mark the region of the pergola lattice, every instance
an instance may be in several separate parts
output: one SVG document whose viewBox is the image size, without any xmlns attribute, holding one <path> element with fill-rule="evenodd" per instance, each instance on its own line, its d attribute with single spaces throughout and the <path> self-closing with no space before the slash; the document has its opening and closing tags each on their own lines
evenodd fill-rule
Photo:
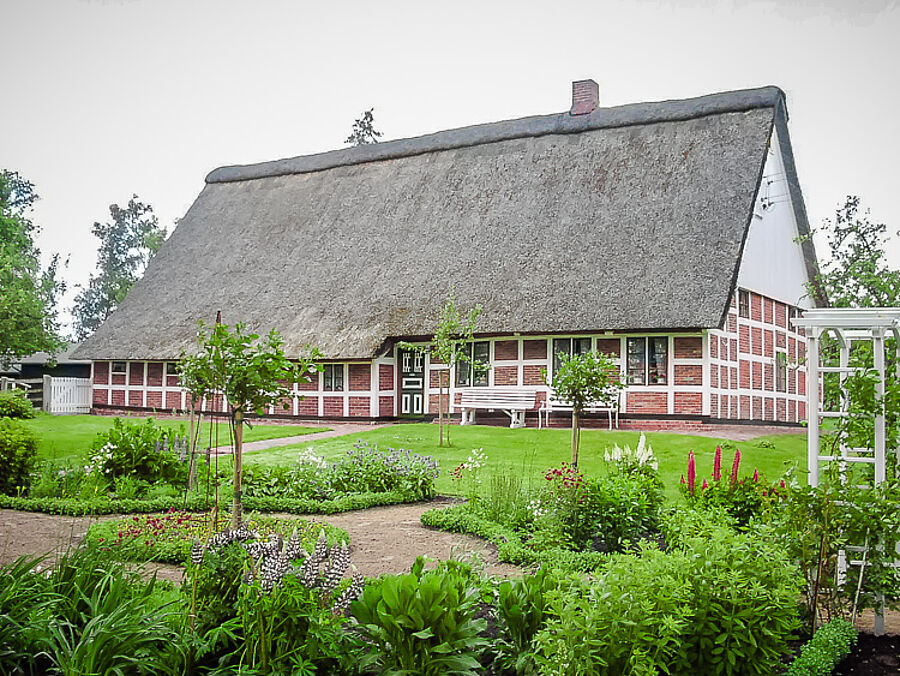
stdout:
<svg viewBox="0 0 900 676">
<path fill-rule="evenodd" d="M 821 448 L 821 427 L 823 420 L 830 418 L 842 418 L 848 415 L 849 400 L 841 396 L 839 410 L 825 410 L 820 399 L 820 378 L 830 373 L 837 374 L 841 386 L 853 374 L 874 369 L 878 376 L 876 383 L 876 397 L 883 398 L 885 391 L 886 361 L 886 338 L 895 337 L 895 368 L 900 378 L 900 308 L 830 308 L 809 310 L 792 322 L 806 331 L 807 345 L 808 481 L 811 486 L 818 486 L 821 465 L 838 461 L 844 467 L 855 462 L 874 465 L 874 484 L 879 484 L 886 479 L 886 454 L 888 450 L 896 454 L 898 449 L 886 449 L 885 418 L 883 412 L 877 413 L 874 422 L 874 448 L 848 446 L 842 439 L 836 452 L 823 454 Z M 827 335 L 833 336 L 839 347 L 838 366 L 824 366 L 821 362 L 821 340 Z M 872 366 L 850 366 L 850 360 L 853 343 L 871 343 L 872 351 Z M 863 560 L 855 560 L 847 556 L 864 551 L 862 547 L 848 547 L 848 551 L 839 557 L 839 568 L 846 571 L 848 565 L 864 565 Z M 884 634 L 884 610 L 883 602 L 876 613 L 874 627 L 876 635 Z"/>
</svg>

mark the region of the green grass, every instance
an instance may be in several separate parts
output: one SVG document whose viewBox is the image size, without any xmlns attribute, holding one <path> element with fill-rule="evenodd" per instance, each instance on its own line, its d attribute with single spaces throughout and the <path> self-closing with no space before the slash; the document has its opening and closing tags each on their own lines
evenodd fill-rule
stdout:
<svg viewBox="0 0 900 676">
<path fill-rule="evenodd" d="M 112 427 L 114 417 L 86 415 L 53 416 L 39 411 L 37 419 L 21 421 L 35 432 L 39 440 L 38 453 L 40 458 L 58 461 L 75 461 L 84 458 L 93 440 L 99 432 L 103 432 Z M 322 431 L 329 428 L 318 428 L 294 425 L 272 425 L 254 424 L 252 429 L 246 428 L 244 438 L 246 442 L 301 435 Z M 212 432 L 212 441 L 214 445 L 227 445 L 230 440 L 229 422 L 220 422 Z M 166 419 L 156 420 L 160 426 L 176 429 L 183 425 L 186 431 L 189 426 L 188 420 Z M 210 441 L 210 423 L 203 423 L 199 442 L 205 447 Z M 145 416 L 129 419 L 138 422 L 145 420 Z M 216 434 L 218 434 L 218 444 L 216 444 Z"/>
<path fill-rule="evenodd" d="M 342 455 L 358 437 L 381 447 L 407 448 L 419 453 L 433 455 L 440 464 L 441 474 L 435 485 L 440 493 L 458 493 L 461 489 L 450 480 L 449 472 L 467 457 L 473 448 L 482 448 L 488 457 L 483 480 L 486 486 L 488 473 L 499 471 L 517 471 L 537 482 L 546 469 L 570 459 L 570 429 L 536 430 L 478 426 L 452 427 L 452 447 L 438 447 L 438 426 L 431 424 L 404 424 L 388 426 L 350 436 L 334 437 L 278 448 L 246 453 L 245 462 L 265 464 L 291 464 L 301 449 L 311 447 L 319 454 L 331 459 Z M 750 475 L 756 467 L 764 478 L 775 481 L 791 464 L 805 471 L 806 432 L 766 436 L 743 442 L 680 434 L 651 432 L 646 435 L 659 462 L 659 471 L 670 499 L 677 497 L 681 474 L 686 474 L 688 451 L 695 450 L 698 482 L 711 475 L 714 451 L 717 444 L 731 444 L 742 452 L 741 475 Z M 578 466 L 588 477 L 605 471 L 604 451 L 615 444 L 636 446 L 641 433 L 629 431 L 584 430 Z M 733 450 L 727 447 L 723 453 L 723 472 L 730 472 Z M 775 448 L 762 448 L 757 445 L 762 440 L 772 443 Z"/>
</svg>

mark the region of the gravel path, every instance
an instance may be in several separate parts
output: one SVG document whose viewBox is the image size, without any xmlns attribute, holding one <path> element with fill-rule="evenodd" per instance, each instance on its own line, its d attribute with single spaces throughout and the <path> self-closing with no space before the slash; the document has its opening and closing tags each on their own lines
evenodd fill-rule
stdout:
<svg viewBox="0 0 900 676">
<path fill-rule="evenodd" d="M 360 424 L 349 423 L 345 424 L 334 424 L 330 430 L 297 436 L 284 437 L 244 443 L 242 448 L 246 452 L 281 447 L 321 439 L 354 434 L 384 427 L 388 424 Z M 229 445 L 214 448 L 214 453 L 218 455 L 231 455 L 233 448 Z"/>
<path fill-rule="evenodd" d="M 478 538 L 454 534 L 423 527 L 419 520 L 421 514 L 431 508 L 450 506 L 453 502 L 443 499 L 430 502 L 374 508 L 328 516 L 308 515 L 303 518 L 327 523 L 346 529 L 351 539 L 351 562 L 366 576 L 407 572 L 417 556 L 424 555 L 437 559 L 446 559 L 452 556 L 470 556 L 474 553 L 485 566 L 486 572 L 507 577 L 522 575 L 520 568 L 497 562 L 495 546 Z M 49 515 L 11 510 L 0 510 L 0 565 L 9 563 L 23 555 L 48 555 L 48 565 L 58 556 L 81 541 L 92 523 L 114 517 L 77 517 Z M 163 578 L 181 581 L 182 568 L 155 564 L 149 567 Z"/>
</svg>

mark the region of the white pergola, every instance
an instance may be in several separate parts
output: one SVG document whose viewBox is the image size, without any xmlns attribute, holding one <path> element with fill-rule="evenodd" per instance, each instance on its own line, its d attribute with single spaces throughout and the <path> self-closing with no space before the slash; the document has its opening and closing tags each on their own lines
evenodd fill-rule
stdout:
<svg viewBox="0 0 900 676">
<path fill-rule="evenodd" d="M 838 461 L 844 467 L 851 463 L 874 464 L 874 484 L 879 484 L 886 479 L 886 454 L 888 450 L 897 454 L 897 449 L 886 449 L 885 419 L 883 414 L 877 414 L 874 421 L 874 448 L 848 446 L 842 441 L 837 453 L 821 454 L 820 430 L 823 419 L 847 417 L 849 402 L 842 398 L 839 410 L 823 410 L 820 398 L 820 377 L 829 373 L 837 373 L 841 384 L 852 374 L 870 368 L 850 366 L 850 354 L 853 343 L 867 342 L 872 345 L 873 362 L 872 367 L 877 372 L 876 395 L 883 398 L 885 390 L 886 360 L 886 338 L 893 336 L 896 340 L 895 368 L 900 377 L 900 308 L 834 308 L 806 310 L 802 318 L 792 319 L 793 324 L 804 329 L 807 340 L 807 391 L 808 443 L 808 481 L 811 486 L 819 485 L 820 465 Z M 821 338 L 829 334 L 835 338 L 839 346 L 839 366 L 822 366 L 820 355 Z M 884 604 L 876 611 L 874 628 L 877 636 L 884 633 Z M 839 567 L 844 570 L 850 565 L 860 565 L 861 561 L 849 560 L 845 552 L 839 557 Z M 848 552 L 861 552 L 863 547 L 848 547 Z"/>
</svg>

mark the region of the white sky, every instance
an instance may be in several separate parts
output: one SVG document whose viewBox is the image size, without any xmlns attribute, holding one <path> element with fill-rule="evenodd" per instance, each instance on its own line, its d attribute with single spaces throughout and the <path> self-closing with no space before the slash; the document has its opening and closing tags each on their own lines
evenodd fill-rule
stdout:
<svg viewBox="0 0 900 676">
<path fill-rule="evenodd" d="M 261 161 L 341 148 L 355 118 L 374 105 L 376 125 L 388 140 L 478 123 L 568 110 L 573 79 L 593 78 L 600 84 L 602 105 L 689 97 L 717 91 L 776 84 L 786 91 L 796 161 L 812 225 L 819 225 L 849 193 L 859 194 L 874 216 L 896 231 L 900 225 L 896 162 L 900 156 L 900 135 L 896 119 L 900 97 L 900 9 L 896 0 L 795 0 L 788 2 L 740 0 L 492 2 L 349 2 L 185 0 L 0 0 L 0 63 L 4 65 L 0 98 L 0 168 L 16 170 L 35 183 L 41 199 L 34 212 L 44 255 L 58 252 L 71 261 L 64 275 L 71 285 L 84 283 L 94 268 L 97 243 L 89 231 L 94 220 L 107 221 L 109 203 L 125 204 L 133 192 L 149 203 L 167 228 L 189 208 L 209 171 L 220 165 Z M 893 264 L 900 264 L 900 242 L 891 243 Z"/>
</svg>

